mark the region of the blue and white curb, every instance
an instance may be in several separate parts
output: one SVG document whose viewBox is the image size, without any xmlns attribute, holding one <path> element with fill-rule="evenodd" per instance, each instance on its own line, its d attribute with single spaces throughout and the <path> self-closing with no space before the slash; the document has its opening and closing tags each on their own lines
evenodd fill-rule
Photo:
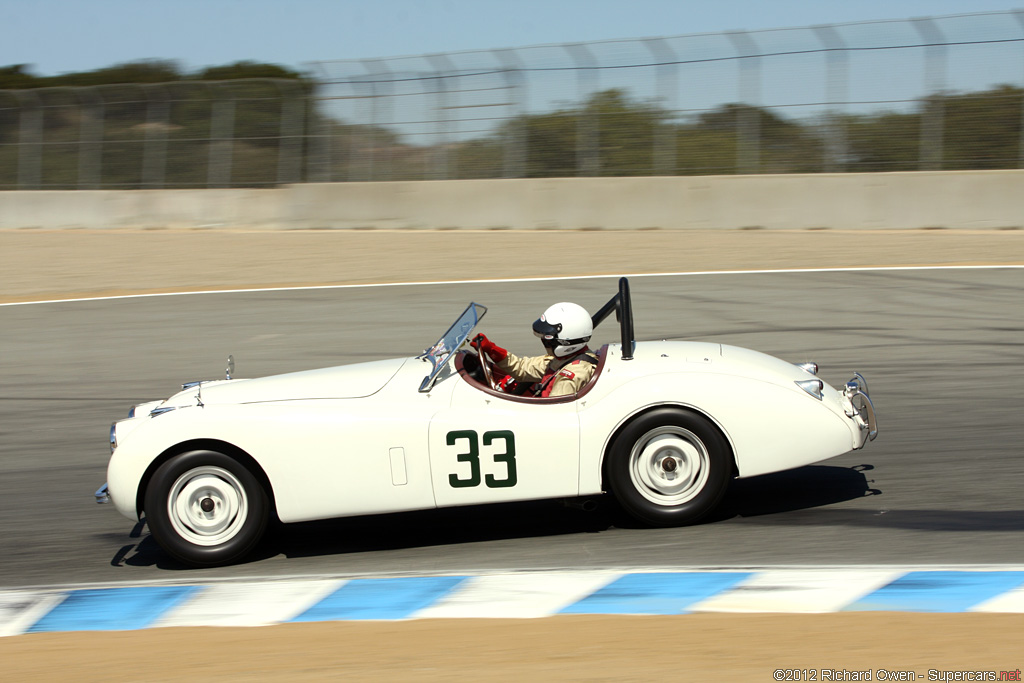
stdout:
<svg viewBox="0 0 1024 683">
<path fill-rule="evenodd" d="M 657 571 L 561 571 L 369 578 L 325 578 L 238 580 L 206 583 L 0 590 L 0 636 L 45 632 L 127 630 L 179 626 L 258 626 L 278 623 L 441 618 L 538 618 L 561 614 L 590 614 L 671 615 L 693 613 L 817 613 L 866 611 L 951 612 L 1024 612 L 1024 568 L 989 567 L 953 568 L 836 567 L 832 568 L 734 568 Z"/>
</svg>

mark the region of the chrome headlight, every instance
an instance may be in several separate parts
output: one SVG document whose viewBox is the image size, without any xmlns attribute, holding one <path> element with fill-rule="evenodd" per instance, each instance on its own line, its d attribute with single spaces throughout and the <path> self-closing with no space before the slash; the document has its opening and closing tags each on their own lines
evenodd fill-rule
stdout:
<svg viewBox="0 0 1024 683">
<path fill-rule="evenodd" d="M 796 381 L 795 384 L 812 396 L 819 400 L 823 400 L 823 392 L 824 384 L 822 380 L 818 379 L 808 380 Z"/>
</svg>

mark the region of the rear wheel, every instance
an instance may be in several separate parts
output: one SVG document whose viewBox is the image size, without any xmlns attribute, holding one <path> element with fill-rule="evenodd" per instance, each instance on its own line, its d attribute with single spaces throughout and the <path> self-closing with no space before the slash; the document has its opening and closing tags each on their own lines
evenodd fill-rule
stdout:
<svg viewBox="0 0 1024 683">
<path fill-rule="evenodd" d="M 200 450 L 181 454 L 170 459 L 157 469 L 147 487 L 144 504 L 148 524 L 153 537 L 171 556 L 184 563 L 195 566 L 210 566 L 230 563 L 239 560 L 253 548 L 263 535 L 267 522 L 269 506 L 267 495 L 260 483 L 245 466 L 232 458 L 219 452 Z"/>
<path fill-rule="evenodd" d="M 727 489 L 731 476 L 731 461 L 728 443 L 717 427 L 704 417 L 690 411 L 672 408 L 659 408 L 640 416 L 628 424 L 613 441 L 608 458 L 607 473 L 612 491 L 624 509 L 638 520 L 656 526 L 677 526 L 697 522 L 711 511 L 719 502 Z"/>
</svg>

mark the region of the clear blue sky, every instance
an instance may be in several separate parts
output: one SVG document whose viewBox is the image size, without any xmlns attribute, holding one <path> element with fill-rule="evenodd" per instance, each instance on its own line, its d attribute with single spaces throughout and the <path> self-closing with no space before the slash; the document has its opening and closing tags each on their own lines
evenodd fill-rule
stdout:
<svg viewBox="0 0 1024 683">
<path fill-rule="evenodd" d="M 141 59 L 175 60 L 187 71 L 244 60 L 268 62 L 301 69 L 304 63 L 320 60 L 352 59 L 554 43 L 757 29 L 1012 9 L 1024 0 L 687 0 L 97 0 L 0 0 L 0 65 L 29 64 L 34 74 L 43 76 L 98 68 Z"/>
</svg>

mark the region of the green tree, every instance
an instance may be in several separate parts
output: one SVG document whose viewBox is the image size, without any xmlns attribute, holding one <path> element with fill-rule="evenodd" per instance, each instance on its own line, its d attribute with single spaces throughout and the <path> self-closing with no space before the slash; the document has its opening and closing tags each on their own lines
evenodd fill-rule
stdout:
<svg viewBox="0 0 1024 683">
<path fill-rule="evenodd" d="M 921 116 L 916 113 L 883 112 L 875 115 L 853 115 L 845 118 L 849 153 L 847 169 L 862 172 L 880 172 L 917 170 L 920 163 L 920 132 Z"/>
<path fill-rule="evenodd" d="M 196 80 L 212 81 L 246 79 L 285 79 L 302 80 L 303 76 L 298 72 L 278 65 L 248 61 L 240 61 L 232 64 L 207 68 L 191 77 Z"/>
<path fill-rule="evenodd" d="M 744 124 L 749 125 L 756 136 L 760 173 L 804 173 L 821 171 L 823 163 L 823 146 L 810 126 L 783 118 L 766 109 L 739 104 L 728 104 L 699 115 L 694 122 L 678 127 L 677 154 L 680 172 L 684 174 L 725 173 L 736 173 L 741 137 L 739 132 Z"/>
<path fill-rule="evenodd" d="M 27 65 L 20 64 L 3 67 L 0 67 L 0 90 L 6 90 L 21 89 L 33 87 L 36 77 L 27 72 Z"/>
<path fill-rule="evenodd" d="M 944 154 L 943 169 L 987 169 L 1010 168 L 1017 166 L 1021 131 L 1021 109 L 1024 102 L 1024 89 L 1007 85 L 1002 85 L 989 90 L 946 97 L 943 102 Z"/>
<path fill-rule="evenodd" d="M 669 125 L 667 112 L 650 104 L 633 100 L 619 88 L 594 93 L 581 107 L 561 109 L 550 113 L 524 116 L 505 124 L 497 137 L 518 136 L 523 131 L 526 147 L 526 177 L 553 177 L 579 175 L 580 155 L 597 154 L 592 162 L 601 176 L 648 175 L 653 167 L 654 145 L 658 130 Z M 498 154 L 499 145 L 493 144 L 491 154 Z"/>
</svg>

